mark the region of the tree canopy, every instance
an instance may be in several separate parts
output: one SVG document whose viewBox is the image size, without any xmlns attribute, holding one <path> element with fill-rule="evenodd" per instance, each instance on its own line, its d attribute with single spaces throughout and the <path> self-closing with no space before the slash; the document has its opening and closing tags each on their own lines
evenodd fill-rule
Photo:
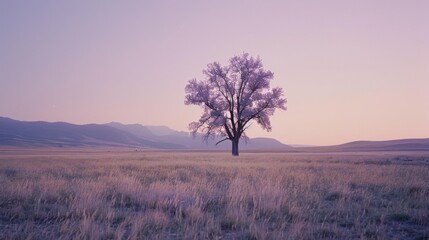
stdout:
<svg viewBox="0 0 429 240">
<path fill-rule="evenodd" d="M 185 89 L 186 94 L 185 99 L 185 105 L 197 105 L 203 107 L 203 113 L 199 120 L 189 124 L 189 128 L 194 135 L 198 132 L 202 133 L 206 141 L 210 137 L 219 136 L 223 138 L 217 144 L 223 141 L 230 140 L 232 143 L 232 155 L 239 155 L 238 146 L 240 138 L 247 138 L 245 131 L 250 125 L 253 120 L 265 130 L 270 131 L 272 130 L 270 118 L 274 113 L 276 109 L 286 110 L 285 106 L 287 101 L 283 96 L 283 90 L 279 87 L 270 88 L 270 82 L 273 78 L 273 72 L 264 69 L 260 57 L 254 58 L 247 53 L 242 54 L 231 58 L 228 65 L 224 66 L 217 62 L 209 63 L 203 73 L 205 78 L 202 80 L 193 79 L 188 82 Z"/>
</svg>

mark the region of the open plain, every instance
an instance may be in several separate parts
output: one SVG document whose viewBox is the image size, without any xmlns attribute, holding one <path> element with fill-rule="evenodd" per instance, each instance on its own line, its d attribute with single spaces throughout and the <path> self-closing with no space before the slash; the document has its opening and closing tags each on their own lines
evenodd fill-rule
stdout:
<svg viewBox="0 0 429 240">
<path fill-rule="evenodd" d="M 244 153 L 239 157 L 231 157 L 229 153 L 213 152 L 153 152 L 149 151 L 93 149 L 0 149 L 0 239 L 429 239 L 429 152 L 269 153 L 260 152 Z"/>
</svg>

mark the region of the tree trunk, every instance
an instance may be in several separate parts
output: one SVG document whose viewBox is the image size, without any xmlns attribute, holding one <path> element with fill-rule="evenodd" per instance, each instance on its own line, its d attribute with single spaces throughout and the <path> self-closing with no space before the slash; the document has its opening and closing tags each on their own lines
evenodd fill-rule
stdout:
<svg viewBox="0 0 429 240">
<path fill-rule="evenodd" d="M 235 140 L 232 140 L 232 155 L 235 156 L 239 156 L 239 150 L 238 145 L 239 147 L 239 142 L 238 138 L 237 140 L 233 139 Z"/>
</svg>

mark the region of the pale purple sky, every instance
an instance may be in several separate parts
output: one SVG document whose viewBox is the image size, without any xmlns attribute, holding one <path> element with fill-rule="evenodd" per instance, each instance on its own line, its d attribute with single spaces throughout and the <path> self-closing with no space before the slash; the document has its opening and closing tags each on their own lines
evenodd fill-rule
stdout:
<svg viewBox="0 0 429 240">
<path fill-rule="evenodd" d="M 184 87 L 189 79 L 202 77 L 202 71 L 208 62 L 219 61 L 224 64 L 231 56 L 245 52 L 261 57 L 265 68 L 274 72 L 273 86 L 281 86 L 286 92 L 288 111 L 277 111 L 272 119 L 273 131 L 266 134 L 254 123 L 248 132 L 251 137 L 265 136 L 275 138 L 285 143 L 325 145 L 357 140 L 375 140 L 429 137 L 429 0 L 311 1 L 0 1 L 0 116 L 23 120 L 65 121 L 73 123 L 104 123 L 112 121 L 153 125 L 165 125 L 178 130 L 186 130 L 189 122 L 197 120 L 201 109 L 184 105 Z"/>
</svg>

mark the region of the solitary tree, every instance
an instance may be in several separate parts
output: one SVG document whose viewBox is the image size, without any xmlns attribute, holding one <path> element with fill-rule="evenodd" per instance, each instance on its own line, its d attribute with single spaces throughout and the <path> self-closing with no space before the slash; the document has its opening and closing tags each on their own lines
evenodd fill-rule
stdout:
<svg viewBox="0 0 429 240">
<path fill-rule="evenodd" d="M 273 72 L 264 70 L 260 58 L 254 58 L 245 53 L 231 58 L 228 66 L 222 66 L 217 62 L 210 63 L 203 72 L 205 79 L 201 81 L 194 79 L 190 80 L 186 86 L 185 91 L 186 92 L 185 101 L 185 105 L 198 105 L 202 107 L 204 111 L 198 122 L 193 122 L 189 124 L 189 128 L 194 135 L 198 132 L 204 133 L 204 139 L 207 141 L 209 137 L 219 136 L 223 138 L 215 144 L 228 140 L 232 141 L 232 155 L 237 156 L 239 155 L 238 145 L 241 138 L 247 138 L 245 131 L 250 125 L 252 120 L 256 121 L 264 130 L 271 131 L 272 127 L 270 122 L 269 117 L 273 115 L 276 108 L 285 110 L 286 99 L 283 96 L 283 90 L 278 87 L 270 89 L 270 80 L 273 79 Z"/>
</svg>

